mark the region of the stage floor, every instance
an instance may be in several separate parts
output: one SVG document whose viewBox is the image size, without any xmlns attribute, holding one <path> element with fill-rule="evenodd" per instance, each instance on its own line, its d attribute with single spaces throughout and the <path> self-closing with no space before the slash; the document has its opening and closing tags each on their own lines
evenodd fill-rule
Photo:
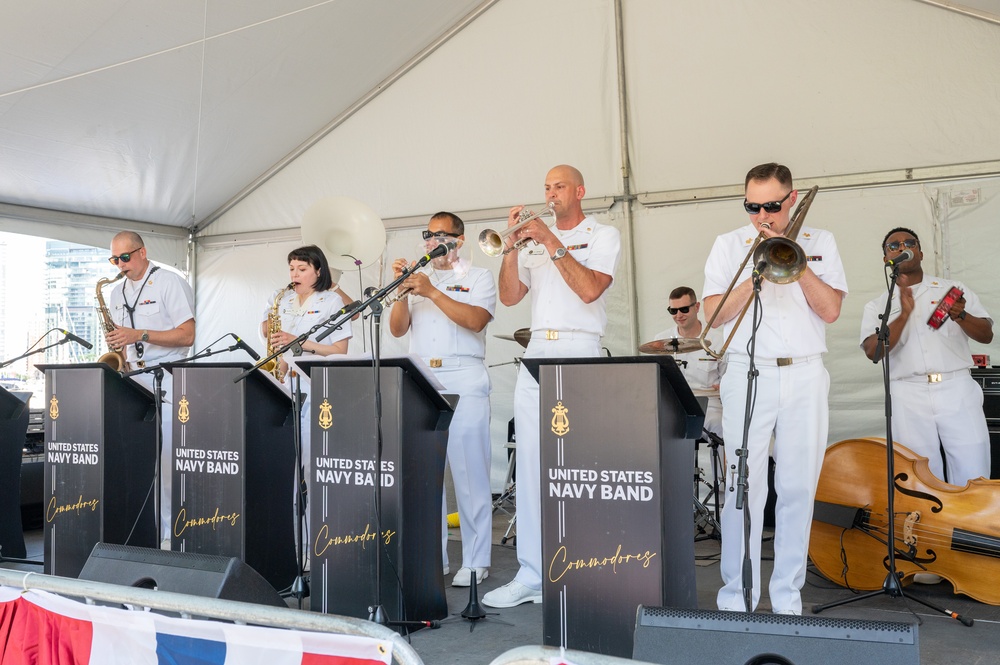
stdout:
<svg viewBox="0 0 1000 665">
<path fill-rule="evenodd" d="M 983 604 L 953 593 L 949 584 L 944 582 L 937 585 L 913 585 L 905 590 L 975 620 L 974 627 L 965 627 L 956 620 L 933 613 L 922 605 L 912 601 L 881 596 L 828 610 L 819 616 L 874 621 L 922 621 L 919 631 L 921 665 L 951 665 L 955 663 L 997 663 L 1000 652 L 1000 608 Z M 517 646 L 540 644 L 542 639 L 542 604 L 528 604 L 501 610 L 484 609 L 497 614 L 477 622 L 470 633 L 471 623 L 458 617 L 449 618 L 440 628 L 419 630 L 411 636 L 412 645 L 427 665 L 469 665 L 488 664 L 497 656 Z M 715 609 L 715 594 L 721 585 L 718 568 L 719 542 L 709 539 L 696 543 L 696 569 L 699 609 Z M 511 544 L 501 545 L 500 541 L 508 527 L 504 514 L 496 513 L 494 521 L 493 563 L 489 578 L 479 585 L 479 596 L 511 580 L 517 569 L 516 553 Z M 806 607 L 850 597 L 849 591 L 833 585 L 817 574 L 810 571 L 803 594 Z M 469 601 L 469 590 L 447 586 L 449 611 L 460 614 Z M 41 560 L 42 530 L 25 531 L 29 558 Z M 458 529 L 453 529 L 448 553 L 452 562 L 461 562 Z M 758 612 L 768 612 L 770 607 L 765 596 Z M 771 572 L 770 560 L 763 563 L 765 580 Z M 38 567 L 7 565 L 6 567 L 38 571 Z M 770 556 L 769 544 L 765 544 L 765 556 Z M 726 665 L 716 660 L 711 665 Z"/>
</svg>

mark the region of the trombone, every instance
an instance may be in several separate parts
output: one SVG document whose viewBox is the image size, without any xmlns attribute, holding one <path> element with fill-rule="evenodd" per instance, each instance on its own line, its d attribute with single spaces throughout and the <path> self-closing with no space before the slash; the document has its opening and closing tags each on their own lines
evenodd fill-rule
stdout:
<svg viewBox="0 0 1000 665">
<path fill-rule="evenodd" d="M 698 339 L 703 349 L 714 358 L 721 359 L 738 329 L 754 298 L 749 298 L 742 308 L 729 335 L 722 346 L 718 351 L 709 348 L 711 342 L 706 338 L 723 306 L 731 294 L 747 263 L 752 257 L 755 266 L 763 264 L 763 268 L 760 273 L 763 278 L 775 284 L 787 284 L 798 280 L 804 271 L 807 263 L 805 253 L 795 241 L 807 213 L 818 190 L 818 186 L 812 186 L 799 203 L 792 215 L 784 236 L 766 237 L 763 232 L 758 235 L 736 272 L 731 283 L 723 294 L 712 316 L 705 325 Z"/>
<path fill-rule="evenodd" d="M 483 252 L 492 257 L 502 256 L 512 251 L 518 251 L 527 245 L 531 239 L 527 238 L 517 240 L 510 247 L 506 246 L 506 240 L 513 234 L 519 231 L 530 222 L 541 218 L 547 214 L 551 215 L 552 221 L 546 223 L 551 225 L 555 220 L 554 202 L 550 202 L 543 212 L 534 212 L 526 208 L 520 212 L 518 223 L 499 232 L 491 229 L 486 229 L 480 233 L 478 240 L 479 245 Z"/>
</svg>

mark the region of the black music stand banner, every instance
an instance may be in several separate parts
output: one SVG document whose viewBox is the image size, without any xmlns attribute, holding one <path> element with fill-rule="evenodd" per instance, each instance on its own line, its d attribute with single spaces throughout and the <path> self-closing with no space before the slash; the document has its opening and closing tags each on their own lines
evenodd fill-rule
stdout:
<svg viewBox="0 0 1000 665">
<path fill-rule="evenodd" d="M 312 471 L 308 479 L 312 584 L 310 604 L 312 610 L 366 619 L 375 600 L 376 557 L 381 552 L 381 602 L 390 620 L 432 620 L 447 617 L 441 555 L 441 507 L 448 426 L 458 397 L 445 398 L 418 367 L 419 358 L 383 358 L 380 371 L 383 447 L 382 453 L 381 534 L 374 510 L 376 442 L 374 371 L 371 359 L 328 359 L 297 363 L 311 373 Z"/>
<path fill-rule="evenodd" d="M 76 578 L 97 542 L 153 547 L 157 544 L 154 513 L 155 435 L 155 414 L 152 394 L 133 381 L 124 378 L 103 362 L 71 365 L 36 365 L 45 373 L 46 381 L 44 512 L 44 573 Z"/>
<path fill-rule="evenodd" d="M 22 525 L 20 504 L 21 484 L 20 479 L 22 459 L 29 419 L 29 411 L 27 407 L 27 399 L 31 393 L 13 393 L 0 386 L 0 555 L 10 558 L 24 558 L 26 554 Z"/>
<path fill-rule="evenodd" d="M 543 583 L 543 644 L 630 658 L 637 605 L 658 605 L 696 608 L 693 506 L 694 439 L 700 435 L 704 414 L 671 356 L 606 358 L 523 358 L 524 364 L 540 384 L 540 453 Z"/>
<path fill-rule="evenodd" d="M 294 464 L 290 396 L 264 373 L 256 370 L 240 383 L 233 380 L 252 366 L 247 363 L 176 363 L 169 367 L 173 377 L 173 452 L 171 469 L 165 471 L 173 474 L 171 544 L 172 550 L 240 558 L 279 590 L 290 586 L 297 572 L 293 526 Z"/>
</svg>

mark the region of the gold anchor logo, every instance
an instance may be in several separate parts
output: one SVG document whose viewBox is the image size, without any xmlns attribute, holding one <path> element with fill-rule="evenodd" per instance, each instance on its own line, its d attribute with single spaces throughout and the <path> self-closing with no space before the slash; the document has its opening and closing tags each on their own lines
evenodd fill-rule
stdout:
<svg viewBox="0 0 1000 665">
<path fill-rule="evenodd" d="M 186 423 L 190 420 L 189 402 L 186 397 L 186 395 L 182 395 L 182 397 L 178 404 L 177 420 L 182 423 Z"/>
<path fill-rule="evenodd" d="M 58 419 L 59 415 L 58 400 L 54 394 L 50 399 L 50 403 L 49 414 L 51 419 L 54 420 Z"/>
<path fill-rule="evenodd" d="M 320 405 L 319 422 L 320 427 L 325 430 L 329 429 L 333 425 L 332 410 L 332 406 L 326 398 Z"/>
<path fill-rule="evenodd" d="M 565 408 L 560 400 L 555 407 L 551 409 L 554 414 L 551 420 L 551 431 L 558 436 L 563 436 L 569 432 L 569 421 L 567 415 L 569 409 Z"/>
</svg>

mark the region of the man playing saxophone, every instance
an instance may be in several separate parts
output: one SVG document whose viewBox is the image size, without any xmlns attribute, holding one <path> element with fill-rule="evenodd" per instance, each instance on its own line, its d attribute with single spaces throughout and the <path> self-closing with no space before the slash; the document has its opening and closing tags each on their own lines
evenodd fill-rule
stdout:
<svg viewBox="0 0 1000 665">
<path fill-rule="evenodd" d="M 122 231 L 112 239 L 110 260 L 126 277 L 110 292 L 110 309 L 115 328 L 105 334 L 109 348 L 123 348 L 127 361 L 133 369 L 182 359 L 188 355 L 195 336 L 194 299 L 191 287 L 181 275 L 172 269 L 149 262 L 143 240 L 136 232 Z M 164 372 L 162 381 L 163 401 L 160 495 L 161 541 L 166 540 L 169 548 L 171 516 L 172 420 L 172 384 L 170 372 Z M 152 390 L 153 378 L 151 374 L 136 374 L 132 378 Z"/>
<path fill-rule="evenodd" d="M 754 358 L 757 378 L 748 438 L 748 495 L 746 505 L 738 511 L 736 496 L 726 498 L 722 515 L 722 557 L 720 569 L 724 585 L 716 597 L 719 610 L 752 611 L 760 598 L 760 550 L 764 507 L 767 497 L 768 448 L 773 434 L 777 499 L 773 571 L 769 586 L 771 611 L 782 614 L 801 614 L 801 588 L 805 580 L 807 548 L 815 493 L 827 440 L 829 376 L 823 364 L 826 325 L 838 319 L 848 286 L 833 234 L 805 226 L 796 238 L 805 254 L 805 266 L 796 282 L 781 284 L 762 281 Z M 753 262 L 748 262 L 725 302 L 723 296 L 758 233 L 770 238 L 784 235 L 790 223 L 790 212 L 798 197 L 789 168 L 771 162 L 752 168 L 746 176 L 744 208 L 751 223 L 717 238 L 706 263 L 703 301 L 709 321 L 718 309 L 713 328 L 724 324 L 726 339 L 737 324 L 738 314 L 753 295 Z M 728 366 L 720 384 L 727 465 L 727 489 L 736 491 L 737 452 L 742 446 L 748 402 L 749 344 L 754 317 L 748 314 L 740 323 L 724 358 Z M 751 607 L 745 608 L 742 577 L 744 509 L 749 509 L 751 518 L 750 557 L 752 564 Z"/>
</svg>

